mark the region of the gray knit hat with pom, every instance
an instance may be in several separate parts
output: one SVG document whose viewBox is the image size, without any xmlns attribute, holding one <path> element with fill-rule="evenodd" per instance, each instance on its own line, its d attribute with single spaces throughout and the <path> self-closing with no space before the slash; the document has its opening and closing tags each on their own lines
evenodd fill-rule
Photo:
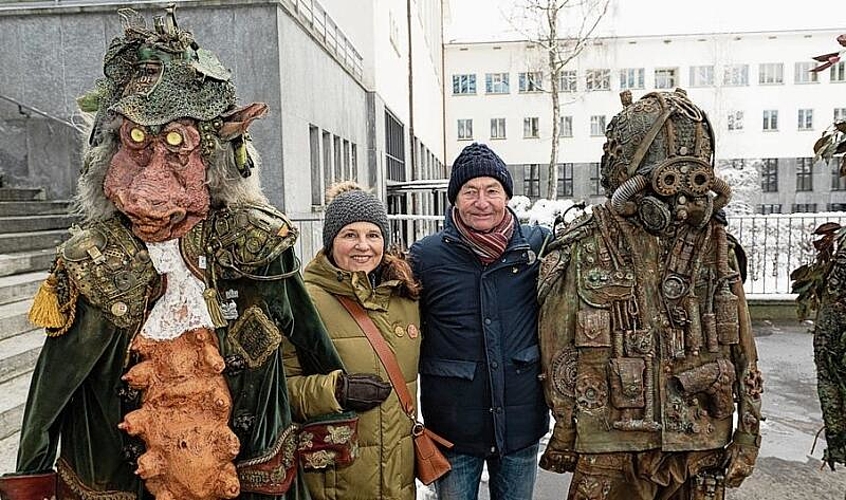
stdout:
<svg viewBox="0 0 846 500">
<path fill-rule="evenodd" d="M 334 239 L 344 226 L 355 222 L 369 222 L 378 226 L 382 233 L 386 250 L 389 244 L 390 229 L 385 205 L 372 194 L 364 191 L 356 182 L 347 181 L 333 185 L 327 191 L 327 198 L 329 202 L 326 208 L 323 229 L 323 244 L 324 250 L 327 254 L 331 253 L 332 244 Z"/>
</svg>

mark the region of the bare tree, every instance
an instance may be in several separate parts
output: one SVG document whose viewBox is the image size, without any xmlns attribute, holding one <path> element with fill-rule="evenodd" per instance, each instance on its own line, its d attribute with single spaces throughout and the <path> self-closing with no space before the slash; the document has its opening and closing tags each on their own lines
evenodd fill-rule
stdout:
<svg viewBox="0 0 846 500">
<path fill-rule="evenodd" d="M 551 95 L 552 107 L 552 129 L 550 159 L 548 168 L 549 180 L 546 199 L 556 200 L 557 191 L 560 121 L 560 114 L 561 103 L 559 95 L 560 78 L 565 67 L 583 51 L 593 37 L 595 30 L 608 11 L 610 0 L 518 0 L 509 19 L 514 28 L 522 34 L 532 43 L 540 47 L 547 54 L 544 63 L 551 82 L 546 91 Z"/>
</svg>

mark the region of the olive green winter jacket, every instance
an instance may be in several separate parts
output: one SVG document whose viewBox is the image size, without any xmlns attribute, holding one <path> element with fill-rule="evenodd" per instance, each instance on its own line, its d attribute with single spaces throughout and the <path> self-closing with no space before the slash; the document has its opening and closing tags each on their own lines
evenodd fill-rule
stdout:
<svg viewBox="0 0 846 500">
<path fill-rule="evenodd" d="M 396 355 L 409 391 L 415 402 L 417 397 L 417 375 L 420 341 L 420 322 L 417 302 L 398 295 L 400 282 L 396 280 L 385 281 L 373 289 L 365 273 L 344 271 L 334 266 L 322 251 L 307 266 L 304 275 L 306 286 L 344 364 L 347 373 L 372 373 L 389 382 L 386 371 L 362 330 L 334 296 L 341 295 L 352 297 L 362 306 Z M 323 472 L 306 472 L 306 483 L 314 499 L 373 500 L 414 500 L 415 494 L 413 446 L 411 433 L 413 422 L 402 410 L 395 391 L 378 407 L 359 415 L 359 455 L 351 465 L 339 468 L 330 467 Z M 296 376 L 300 372 L 296 356 L 286 356 L 285 368 L 289 376 L 289 388 L 295 419 L 305 420 L 330 411 L 341 411 L 333 393 L 337 374 L 324 375 Z"/>
</svg>

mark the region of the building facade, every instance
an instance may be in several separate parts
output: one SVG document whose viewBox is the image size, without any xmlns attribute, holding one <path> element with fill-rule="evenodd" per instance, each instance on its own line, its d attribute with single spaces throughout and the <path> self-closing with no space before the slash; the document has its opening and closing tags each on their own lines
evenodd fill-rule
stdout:
<svg viewBox="0 0 846 500">
<path fill-rule="evenodd" d="M 545 197 L 548 182 L 556 182 L 558 197 L 600 202 L 605 194 L 600 185 L 599 164 L 606 125 L 621 108 L 619 92 L 630 89 L 635 100 L 650 91 L 684 88 L 695 102 L 707 112 L 716 132 L 716 158 L 719 166 L 753 166 L 759 170 L 762 192 L 755 205 L 758 213 L 788 213 L 846 209 L 846 183 L 839 179 L 836 166 L 813 163 L 813 144 L 834 120 L 846 118 L 846 64 L 840 62 L 819 74 L 808 71 L 817 64 L 811 57 L 834 49 L 839 31 L 833 30 L 793 31 L 597 38 L 565 68 L 559 81 L 561 112 L 557 179 L 548 179 L 552 115 L 548 73 L 542 63 L 547 56 L 539 46 L 525 41 L 450 43 L 445 45 L 447 158 L 452 158 L 471 141 L 488 143 L 504 158 L 515 179 L 515 194 L 535 199 Z"/>
<path fill-rule="evenodd" d="M 304 226 L 305 254 L 313 251 L 310 241 L 318 242 L 326 188 L 338 180 L 355 180 L 384 197 L 391 182 L 444 176 L 442 0 L 371 0 L 363 3 L 334 0 L 195 0 L 176 2 L 179 25 L 193 32 L 200 45 L 214 52 L 233 73 L 240 104 L 259 101 L 268 103 L 269 115 L 251 126 L 251 134 L 262 158 L 261 181 L 270 200 Z M 123 33 L 117 10 L 130 5 L 148 18 L 163 14 L 164 3 L 105 0 L 69 0 L 61 2 L 0 2 L 0 69 L 0 168 L 8 185 L 44 187 L 53 198 L 68 198 L 74 193 L 84 127 L 74 99 L 92 88 L 102 73 L 102 58 L 111 39 Z M 404 195 L 393 203 L 396 213 L 430 209 Z"/>
</svg>

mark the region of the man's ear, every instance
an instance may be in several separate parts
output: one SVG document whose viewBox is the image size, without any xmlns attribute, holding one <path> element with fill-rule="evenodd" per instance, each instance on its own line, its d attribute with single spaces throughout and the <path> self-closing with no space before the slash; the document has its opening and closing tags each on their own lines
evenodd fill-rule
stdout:
<svg viewBox="0 0 846 500">
<path fill-rule="evenodd" d="M 251 103 L 251 104 L 232 110 L 221 115 L 224 121 L 224 123 L 218 133 L 220 137 L 223 141 L 229 141 L 244 134 L 247 130 L 252 122 L 266 115 L 268 111 L 268 106 L 264 103 Z"/>
</svg>

